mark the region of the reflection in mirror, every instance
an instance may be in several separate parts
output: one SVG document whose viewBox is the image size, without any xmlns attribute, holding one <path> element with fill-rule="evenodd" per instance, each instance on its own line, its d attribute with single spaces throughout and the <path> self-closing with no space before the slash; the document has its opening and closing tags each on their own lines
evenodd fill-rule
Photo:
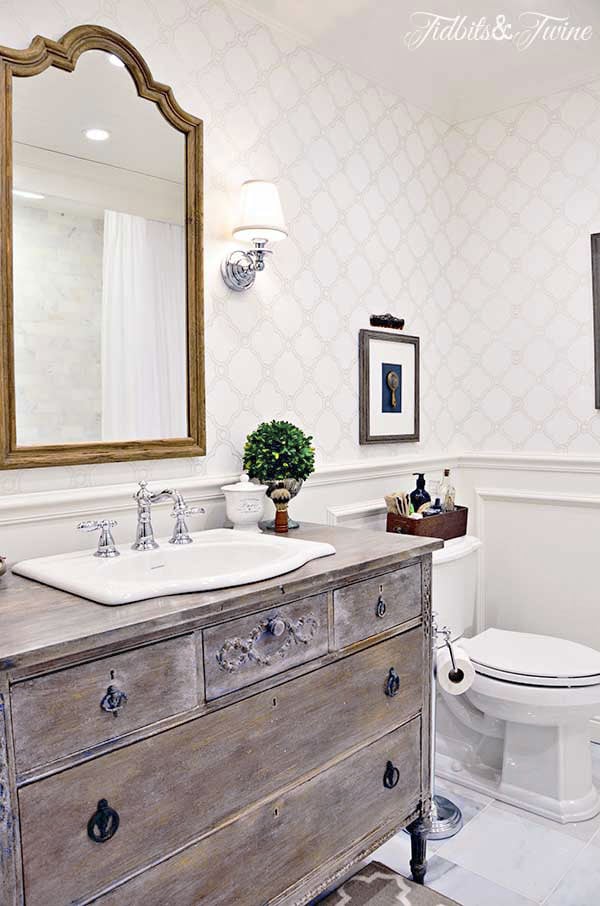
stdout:
<svg viewBox="0 0 600 906">
<path fill-rule="evenodd" d="M 165 120 L 156 105 L 139 97 L 130 74 L 111 54 L 90 50 L 81 56 L 72 74 L 52 66 L 37 76 L 13 79 L 13 196 L 14 332 L 17 446 L 180 438 L 188 435 L 185 215 L 185 136 Z"/>
</svg>

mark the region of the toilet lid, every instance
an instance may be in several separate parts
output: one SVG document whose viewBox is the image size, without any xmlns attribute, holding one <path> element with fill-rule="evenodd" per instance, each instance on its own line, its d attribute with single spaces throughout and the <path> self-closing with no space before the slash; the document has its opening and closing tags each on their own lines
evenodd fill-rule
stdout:
<svg viewBox="0 0 600 906">
<path fill-rule="evenodd" d="M 500 630 L 491 628 L 471 639 L 466 639 L 461 643 L 471 659 L 477 673 L 510 682 L 527 685 L 553 686 L 566 688 L 574 686 L 587 686 L 600 684 L 600 652 L 577 643 L 552 637 Z"/>
</svg>

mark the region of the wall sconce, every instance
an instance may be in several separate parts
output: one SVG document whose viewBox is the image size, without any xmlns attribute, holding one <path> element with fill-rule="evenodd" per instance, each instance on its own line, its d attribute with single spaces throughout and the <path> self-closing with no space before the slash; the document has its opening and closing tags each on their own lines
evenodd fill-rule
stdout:
<svg viewBox="0 0 600 906">
<path fill-rule="evenodd" d="M 268 242 L 275 242 L 286 238 L 288 234 L 286 228 L 278 188 L 271 182 L 260 180 L 250 180 L 243 183 L 241 190 L 239 225 L 232 230 L 233 237 L 253 244 L 253 248 L 247 251 L 237 250 L 231 253 L 222 261 L 221 271 L 224 282 L 233 291 L 240 292 L 247 289 L 253 285 L 257 273 L 265 269 L 265 255 L 272 253 L 266 246 Z"/>
</svg>

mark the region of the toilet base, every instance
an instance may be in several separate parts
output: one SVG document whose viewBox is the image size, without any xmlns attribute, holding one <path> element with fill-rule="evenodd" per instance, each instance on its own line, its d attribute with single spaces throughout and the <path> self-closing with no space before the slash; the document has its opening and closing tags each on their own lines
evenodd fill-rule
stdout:
<svg viewBox="0 0 600 906">
<path fill-rule="evenodd" d="M 581 822 L 594 818 L 600 811 L 600 795 L 593 784 L 587 794 L 578 799 L 558 804 L 556 800 L 537 794 L 533 795 L 519 787 L 502 782 L 501 771 L 491 771 L 488 766 L 482 766 L 481 770 L 458 759 L 438 751 L 436 762 L 436 774 L 442 778 L 498 800 L 562 824 Z"/>
</svg>

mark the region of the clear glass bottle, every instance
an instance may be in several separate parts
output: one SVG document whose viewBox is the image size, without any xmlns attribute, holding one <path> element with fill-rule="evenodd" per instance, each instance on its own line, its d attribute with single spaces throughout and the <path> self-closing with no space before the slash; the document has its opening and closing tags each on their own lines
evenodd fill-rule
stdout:
<svg viewBox="0 0 600 906">
<path fill-rule="evenodd" d="M 451 512 L 456 509 L 455 502 L 456 491 L 450 477 L 450 469 L 445 469 L 443 478 L 439 485 L 438 491 L 438 495 L 440 499 L 443 512 Z"/>
</svg>

